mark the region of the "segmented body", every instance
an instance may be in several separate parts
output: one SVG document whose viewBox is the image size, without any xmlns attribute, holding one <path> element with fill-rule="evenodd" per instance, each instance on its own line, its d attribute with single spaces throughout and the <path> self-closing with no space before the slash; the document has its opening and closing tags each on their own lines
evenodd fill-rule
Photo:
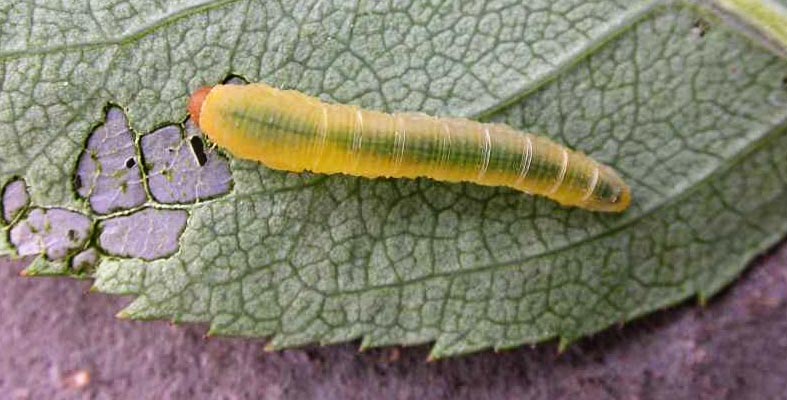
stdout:
<svg viewBox="0 0 787 400">
<path fill-rule="evenodd" d="M 440 118 L 418 113 L 386 113 L 363 109 L 353 106 L 326 103 L 296 91 L 276 89 L 263 84 L 221 85 L 201 90 L 193 95 L 189 108 L 193 118 L 210 139 L 237 157 L 259 161 L 270 168 L 295 172 L 308 171 L 329 174 L 339 173 L 370 178 L 386 177 L 403 178 L 425 177 L 448 182 L 470 182 L 491 186 L 507 186 L 524 192 L 546 196 L 562 204 L 598 211 L 621 212 L 630 204 L 629 188 L 613 169 L 596 162 L 582 153 L 573 151 L 543 137 L 521 132 L 503 124 L 484 123 L 458 118 Z"/>
</svg>

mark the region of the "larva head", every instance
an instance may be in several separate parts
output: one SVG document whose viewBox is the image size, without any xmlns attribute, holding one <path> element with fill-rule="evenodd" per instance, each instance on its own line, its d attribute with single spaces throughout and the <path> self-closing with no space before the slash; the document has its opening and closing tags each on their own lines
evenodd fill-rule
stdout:
<svg viewBox="0 0 787 400">
<path fill-rule="evenodd" d="M 200 114 L 202 107 L 203 102 L 213 87 L 202 87 L 192 94 L 189 102 L 188 109 L 192 122 L 199 126 L 200 124 Z"/>
</svg>

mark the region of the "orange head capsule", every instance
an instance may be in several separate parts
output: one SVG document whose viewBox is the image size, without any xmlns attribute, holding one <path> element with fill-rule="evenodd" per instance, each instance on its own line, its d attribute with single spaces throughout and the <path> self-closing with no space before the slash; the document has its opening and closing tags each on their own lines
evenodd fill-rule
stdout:
<svg viewBox="0 0 787 400">
<path fill-rule="evenodd" d="M 209 86 L 207 87 L 203 87 L 194 92 L 191 97 L 189 102 L 188 109 L 192 122 L 199 126 L 199 119 L 202 105 L 209 92 L 214 88 Z"/>
</svg>

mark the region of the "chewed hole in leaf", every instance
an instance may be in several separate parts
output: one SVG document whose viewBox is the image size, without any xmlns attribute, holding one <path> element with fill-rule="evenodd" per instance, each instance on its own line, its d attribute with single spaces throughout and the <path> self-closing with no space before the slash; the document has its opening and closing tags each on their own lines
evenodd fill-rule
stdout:
<svg viewBox="0 0 787 400">
<path fill-rule="evenodd" d="M 2 203 L 0 203 L 3 217 L 6 223 L 10 223 L 28 206 L 29 200 L 29 195 L 24 181 L 20 179 L 11 182 L 3 188 Z"/>
<path fill-rule="evenodd" d="M 200 131 L 189 122 L 185 125 L 189 135 L 184 137 L 180 127 L 176 125 L 166 126 L 142 137 L 140 144 L 145 163 L 151 194 L 156 201 L 168 204 L 176 204 L 190 203 L 227 194 L 233 184 L 228 162 L 216 152 L 206 153 Z"/>
<path fill-rule="evenodd" d="M 76 172 L 75 185 L 80 196 L 88 199 L 92 209 L 99 214 L 106 214 L 114 211 L 128 209 L 142 205 L 147 198 L 143 187 L 141 173 L 137 164 L 134 160 L 136 153 L 133 134 L 128 125 L 128 121 L 123 111 L 114 105 L 107 109 L 105 122 L 90 134 L 85 149 L 80 156 Z"/>
<path fill-rule="evenodd" d="M 92 248 L 90 248 L 81 252 L 72 258 L 71 262 L 71 266 L 72 270 L 77 271 L 84 271 L 93 267 L 98 263 L 99 256 L 96 250 Z"/>
<path fill-rule="evenodd" d="M 166 257 L 173 254 L 178 250 L 179 238 L 185 228 L 188 215 L 185 210 L 166 210 L 150 208 L 146 208 L 141 211 L 125 216 L 110 218 L 99 224 L 100 235 L 98 241 L 100 246 L 108 253 L 116 256 L 140 258 L 146 260 L 152 260 Z"/>
<path fill-rule="evenodd" d="M 242 85 L 248 84 L 248 80 L 240 76 L 236 75 L 229 75 L 223 82 L 223 84 Z"/>
<path fill-rule="evenodd" d="M 192 136 L 189 141 L 193 153 L 199 166 L 204 166 L 207 161 L 207 157 L 204 151 L 204 146 L 203 141 L 198 137 Z"/>
<path fill-rule="evenodd" d="M 51 260 L 61 260 L 74 251 L 83 248 L 89 238 L 92 224 L 88 217 L 78 212 L 58 208 L 52 209 L 34 208 L 27 217 L 14 226 L 11 231 L 11 241 L 20 256 L 44 254 Z"/>
</svg>

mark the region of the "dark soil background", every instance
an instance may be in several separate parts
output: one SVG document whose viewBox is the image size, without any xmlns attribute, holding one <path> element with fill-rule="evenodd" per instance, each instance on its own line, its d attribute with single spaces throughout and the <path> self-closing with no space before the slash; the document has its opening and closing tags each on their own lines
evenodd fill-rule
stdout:
<svg viewBox="0 0 787 400">
<path fill-rule="evenodd" d="M 580 342 L 559 356 L 554 342 L 498 354 L 489 352 L 427 364 L 428 346 L 380 349 L 358 354 L 358 342 L 337 346 L 265 353 L 260 342 L 231 339 L 203 339 L 204 326 L 171 326 L 164 322 L 127 322 L 112 317 L 129 299 L 87 293 L 90 284 L 63 279 L 29 279 L 16 276 L 24 265 L 0 260 L 0 399 L 140 399 L 145 398 L 168 399 L 257 399 L 411 399 L 761 399 L 787 398 L 787 242 L 755 261 L 742 278 L 703 308 L 691 301 Z"/>
</svg>

